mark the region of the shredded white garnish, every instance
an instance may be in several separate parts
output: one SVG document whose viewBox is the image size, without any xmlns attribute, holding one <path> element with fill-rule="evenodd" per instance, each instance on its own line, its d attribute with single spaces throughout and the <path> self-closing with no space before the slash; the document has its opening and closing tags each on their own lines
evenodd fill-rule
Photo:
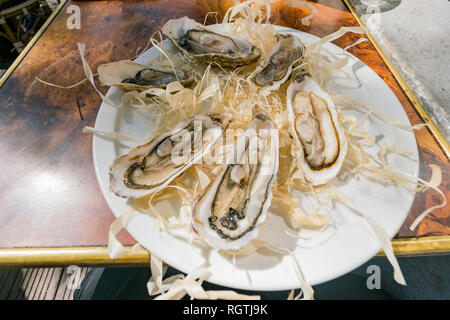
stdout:
<svg viewBox="0 0 450 320">
<path fill-rule="evenodd" d="M 139 213 L 131 208 L 125 212 L 114 221 L 113 222 L 110 227 L 108 241 L 108 250 L 110 258 L 113 259 L 117 258 L 127 253 L 129 251 L 117 240 L 116 236 L 122 229 L 126 227 L 131 220 Z M 137 247 L 131 250 L 139 248 Z"/>
<path fill-rule="evenodd" d="M 223 300 L 259 300 L 261 296 L 254 296 L 239 294 L 231 290 L 213 290 L 207 291 L 203 289 L 202 284 L 203 281 L 209 279 L 210 273 L 207 268 L 201 267 L 193 271 L 185 277 L 181 275 L 172 278 L 173 282 L 170 283 L 169 288 L 166 292 L 156 297 L 155 300 L 178 300 L 182 298 L 187 294 L 193 299 L 212 300 L 222 299 Z M 163 288 L 165 282 L 160 286 Z"/>
<path fill-rule="evenodd" d="M 84 56 L 85 46 L 86 45 L 82 43 L 78 43 L 78 47 L 80 54 L 84 71 L 87 77 L 91 83 L 94 88 L 97 92 L 103 101 L 104 102 L 109 105 L 114 106 L 115 106 L 113 102 L 111 102 L 111 100 L 107 98 L 96 88 L 94 80 L 94 77 L 90 67 L 86 60 Z"/>
<path fill-rule="evenodd" d="M 125 141 L 134 142 L 138 142 L 140 141 L 134 138 L 118 132 L 110 132 L 99 130 L 91 127 L 85 126 L 87 127 L 84 127 L 82 132 L 85 133 L 97 134 L 104 137 L 109 138 L 116 141 Z"/>
<path fill-rule="evenodd" d="M 410 226 L 410 230 L 414 230 L 427 215 L 433 211 L 437 209 L 445 207 L 447 204 L 447 200 L 445 194 L 437 187 L 441 184 L 442 178 L 442 172 L 441 168 L 434 164 L 430 164 L 430 168 L 432 169 L 432 176 L 429 182 L 424 181 L 421 179 L 418 180 L 426 187 L 432 188 L 434 190 L 441 196 L 443 200 L 441 204 L 429 208 L 420 214 L 414 221 Z"/>
</svg>

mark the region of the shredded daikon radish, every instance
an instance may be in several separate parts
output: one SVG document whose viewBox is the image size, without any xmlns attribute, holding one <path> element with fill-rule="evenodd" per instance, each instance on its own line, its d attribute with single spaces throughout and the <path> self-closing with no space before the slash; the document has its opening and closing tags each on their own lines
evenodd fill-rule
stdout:
<svg viewBox="0 0 450 320">
<path fill-rule="evenodd" d="M 147 281 L 147 288 L 149 295 L 153 295 L 165 293 L 165 291 L 163 287 L 163 278 L 167 270 L 167 266 L 165 266 L 162 260 L 153 254 L 151 254 L 150 261 L 151 278 Z M 166 286 L 170 281 L 170 280 L 165 282 Z"/>
<path fill-rule="evenodd" d="M 63 89 L 71 89 L 76 87 L 80 85 L 89 80 L 89 78 L 86 78 L 74 84 L 67 86 L 63 86 L 55 84 L 45 81 L 41 79 L 36 76 L 35 79 L 44 84 L 50 86 Z M 98 73 L 96 73 L 92 75 L 97 77 Z"/>
<path fill-rule="evenodd" d="M 192 272 L 185 277 L 181 277 L 173 282 L 167 292 L 156 297 L 155 300 L 178 300 L 182 298 L 187 294 L 192 298 L 206 300 L 204 299 L 215 300 L 219 299 L 228 300 L 259 300 L 261 296 L 254 296 L 239 294 L 231 290 L 215 290 L 205 291 L 202 286 L 202 282 L 210 277 L 210 273 L 206 267 L 202 267 L 192 271 Z"/>
<path fill-rule="evenodd" d="M 334 101 L 339 104 L 342 109 L 363 109 L 378 117 L 380 119 L 392 125 L 397 127 L 408 131 L 417 130 L 421 129 L 428 125 L 425 123 L 419 124 L 414 126 L 408 125 L 400 122 L 378 108 L 367 103 L 356 101 L 351 100 L 349 97 L 341 95 L 334 95 L 333 98 Z"/>
<path fill-rule="evenodd" d="M 84 127 L 82 132 L 85 133 L 98 134 L 104 137 L 114 140 L 121 141 L 138 142 L 140 141 L 134 138 L 118 132 L 110 132 L 99 130 L 91 127 L 85 126 L 87 127 Z"/>
<path fill-rule="evenodd" d="M 394 278 L 396 282 L 402 285 L 406 285 L 405 279 L 393 251 L 392 244 L 389 237 L 384 230 L 376 221 L 354 205 L 350 200 L 344 198 L 343 203 L 354 210 L 362 216 L 367 222 L 371 228 L 371 229 L 379 241 L 385 253 L 387 258 L 393 267 L 394 269 Z"/>
<path fill-rule="evenodd" d="M 107 98 L 96 88 L 92 71 L 84 56 L 85 46 L 86 45 L 82 43 L 78 43 L 78 47 L 80 54 L 84 71 L 87 77 L 91 83 L 93 87 L 97 92 L 103 101 L 107 104 L 113 106 L 115 106 L 113 102 L 111 102 L 111 100 Z"/>
<path fill-rule="evenodd" d="M 281 253 L 288 254 L 292 261 L 297 278 L 298 281 L 301 289 L 301 293 L 303 293 L 303 300 L 310 300 L 314 299 L 314 291 L 313 289 L 306 281 L 299 263 L 296 256 L 294 255 L 292 251 L 286 248 L 280 248 L 272 246 L 266 243 L 265 247 L 276 252 Z M 296 298 L 297 300 L 300 296 L 300 293 Z"/>
<path fill-rule="evenodd" d="M 117 258 L 123 255 L 129 251 L 117 240 L 116 236 L 120 230 L 126 227 L 131 220 L 139 213 L 131 209 L 130 209 L 121 215 L 111 224 L 109 232 L 108 243 L 108 252 L 111 259 Z"/>
<path fill-rule="evenodd" d="M 363 42 L 368 41 L 368 39 L 366 38 L 362 38 L 358 40 L 354 43 L 350 45 L 349 45 L 342 50 L 347 51 L 351 48 L 358 45 L 359 44 Z"/>
<path fill-rule="evenodd" d="M 309 21 L 316 15 L 317 11 L 317 10 L 315 6 L 305 1 L 293 0 L 285 0 L 288 6 L 296 8 L 307 8 L 312 10 L 312 13 L 306 17 L 305 17 L 301 19 L 301 23 L 304 25 L 309 26 L 311 22 Z"/>
<path fill-rule="evenodd" d="M 426 210 L 419 215 L 410 226 L 410 230 L 414 230 L 427 215 L 433 211 L 437 209 L 445 207 L 447 203 L 446 197 L 442 191 L 437 187 L 441 184 L 442 178 L 442 172 L 441 168 L 433 164 L 430 164 L 430 168 L 432 169 L 432 176 L 429 182 L 427 182 L 420 180 L 425 186 L 431 188 L 437 192 L 443 198 L 443 202 L 439 205 L 434 206 Z"/>
<path fill-rule="evenodd" d="M 333 33 L 321 38 L 317 41 L 311 44 L 307 45 L 307 49 L 310 53 L 318 51 L 324 43 L 327 43 L 335 40 L 341 37 L 347 33 L 349 32 L 354 33 L 361 34 L 365 34 L 369 31 L 366 28 L 362 27 L 341 27 L 339 30 Z"/>
</svg>

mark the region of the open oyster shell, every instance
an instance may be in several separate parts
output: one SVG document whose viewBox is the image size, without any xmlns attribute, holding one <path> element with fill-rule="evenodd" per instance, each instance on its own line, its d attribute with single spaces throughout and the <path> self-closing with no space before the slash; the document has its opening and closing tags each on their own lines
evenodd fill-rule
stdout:
<svg viewBox="0 0 450 320">
<path fill-rule="evenodd" d="M 173 129 L 153 139 L 149 142 L 133 149 L 125 155 L 116 158 L 110 168 L 110 190 L 120 197 L 133 198 L 138 198 L 160 190 L 198 161 L 205 153 L 209 151 L 215 142 L 222 134 L 231 119 L 231 115 L 210 113 L 212 114 L 196 115 L 180 123 Z"/>
<path fill-rule="evenodd" d="M 231 68 L 251 64 L 259 58 L 261 54 L 260 50 L 247 41 L 237 37 L 223 33 L 213 31 L 206 27 L 187 17 L 169 20 L 162 28 L 162 32 L 172 40 L 175 45 L 184 55 L 187 59 L 196 61 L 203 64 L 216 63 L 222 67 Z"/>
<path fill-rule="evenodd" d="M 299 156 L 306 180 L 314 185 L 319 185 L 327 182 L 338 174 L 344 161 L 347 151 L 348 146 L 346 138 L 338 122 L 338 116 L 333 102 L 330 96 L 324 91 L 309 76 L 303 75 L 298 75 L 290 84 L 287 91 L 287 102 L 288 114 L 290 125 L 290 131 L 297 146 L 298 157 Z"/>
<path fill-rule="evenodd" d="M 108 86 L 116 86 L 121 87 L 128 91 L 135 90 L 145 90 L 151 88 L 164 88 L 171 82 L 179 80 L 183 86 L 188 86 L 192 84 L 195 78 L 189 73 L 182 70 L 176 70 L 177 74 L 170 67 L 166 67 L 153 65 L 143 65 L 127 60 L 122 60 L 115 62 L 100 65 L 97 70 L 99 74 L 99 78 L 102 84 Z"/>
<path fill-rule="evenodd" d="M 223 165 L 222 169 L 218 175 L 195 201 L 193 208 L 193 230 L 212 247 L 216 249 L 230 250 L 239 249 L 257 237 L 260 225 L 266 219 L 267 211 L 271 203 L 272 195 L 272 186 L 277 177 L 279 156 L 278 134 L 270 118 L 261 111 L 257 110 L 252 121 L 237 141 L 234 147 L 235 163 Z"/>
<path fill-rule="evenodd" d="M 274 90 L 278 90 L 280 86 L 288 80 L 294 67 L 300 64 L 305 52 L 305 47 L 299 39 L 292 35 L 279 33 L 281 34 L 277 34 L 277 43 L 272 51 L 265 60 L 260 63 L 260 64 L 250 76 L 250 77 L 257 86 L 261 87 L 259 91 L 263 94 L 267 94 Z"/>
</svg>

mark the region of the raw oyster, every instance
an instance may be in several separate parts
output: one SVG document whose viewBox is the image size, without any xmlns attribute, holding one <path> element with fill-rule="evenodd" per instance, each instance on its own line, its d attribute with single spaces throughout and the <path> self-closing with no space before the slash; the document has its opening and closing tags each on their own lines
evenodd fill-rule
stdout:
<svg viewBox="0 0 450 320">
<path fill-rule="evenodd" d="M 267 93 L 274 90 L 278 90 L 280 86 L 288 80 L 294 67 L 300 63 L 304 55 L 305 48 L 302 42 L 294 36 L 289 34 L 277 34 L 277 42 L 274 48 L 266 60 L 261 63 L 249 77 L 253 80 L 255 84 L 261 87 L 260 92 Z"/>
<path fill-rule="evenodd" d="M 129 198 L 138 198 L 157 191 L 166 186 L 174 179 L 195 163 L 209 150 L 227 127 L 232 116 L 225 114 L 211 114 L 194 116 L 180 123 L 173 129 L 155 138 L 149 142 L 133 149 L 127 154 L 115 159 L 110 168 L 110 188 L 117 196 Z"/>
<path fill-rule="evenodd" d="M 194 77 L 182 70 L 176 70 L 177 74 L 175 74 L 172 68 L 154 65 L 143 65 L 127 60 L 121 60 L 121 61 L 103 64 L 98 67 L 99 79 L 103 85 L 112 86 L 119 86 L 129 91 L 132 90 L 143 90 L 151 88 L 164 88 L 171 82 L 179 80 L 183 86 L 188 86 L 193 83 Z"/>
<path fill-rule="evenodd" d="M 289 86 L 287 92 L 287 104 L 290 126 L 290 130 L 296 144 L 306 180 L 314 185 L 324 184 L 337 175 L 341 168 L 347 151 L 347 140 L 338 122 L 338 116 L 333 102 L 330 96 L 317 85 L 309 76 L 303 75 L 297 75 Z"/>
<path fill-rule="evenodd" d="M 213 31 L 206 27 L 187 17 L 169 20 L 162 28 L 163 33 L 170 38 L 178 49 L 183 53 L 186 58 L 207 64 L 212 63 L 216 63 L 221 66 L 231 68 L 250 64 L 256 61 L 260 57 L 261 53 L 259 49 L 247 41 L 237 37 L 219 32 Z"/>
<path fill-rule="evenodd" d="M 212 247 L 216 249 L 232 250 L 240 248 L 258 236 L 258 228 L 265 219 L 272 199 L 272 186 L 277 177 L 279 156 L 278 143 L 278 133 L 269 117 L 264 113 L 257 109 L 254 114 L 254 118 L 243 134 L 239 137 L 233 149 L 235 158 L 233 163 L 224 165 L 218 176 L 210 184 L 195 201 L 193 209 L 193 230 Z"/>
</svg>

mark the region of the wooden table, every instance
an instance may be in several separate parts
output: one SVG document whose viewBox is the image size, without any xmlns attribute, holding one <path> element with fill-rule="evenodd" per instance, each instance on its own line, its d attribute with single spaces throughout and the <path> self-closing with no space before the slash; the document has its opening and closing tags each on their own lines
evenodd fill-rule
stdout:
<svg viewBox="0 0 450 320">
<path fill-rule="evenodd" d="M 79 265 L 138 264 L 148 262 L 148 253 L 131 254 L 113 261 L 108 258 L 106 249 L 108 230 L 114 216 L 102 196 L 94 172 L 92 154 L 92 136 L 81 133 L 84 126 L 93 126 L 101 100 L 88 82 L 73 89 L 60 89 L 44 85 L 36 81 L 35 77 L 65 86 L 75 83 L 84 77 L 76 42 L 86 43 L 86 57 L 94 71 L 102 63 L 133 57 L 138 47 L 144 47 L 152 33 L 168 19 L 187 15 L 202 22 L 207 11 L 216 11 L 222 16 L 232 1 L 198 0 L 156 1 L 101 1 L 63 2 L 15 63 L 1 79 L 0 102 L 0 265 L 7 266 L 29 265 Z M 425 209 L 442 201 L 434 191 L 427 191 L 416 195 L 410 214 L 393 241 L 395 252 L 399 254 L 418 254 L 450 252 L 449 206 L 433 212 L 412 232 L 408 228 L 412 221 Z M 380 75 L 398 97 L 413 125 L 429 120 L 414 95 L 404 84 L 383 54 L 370 42 L 364 42 L 349 50 Z M 426 128 L 415 132 L 420 152 L 420 178 L 430 179 L 430 164 L 439 165 L 443 171 L 442 189 L 448 197 L 450 193 L 450 165 L 447 157 L 449 150 L 445 141 L 438 142 L 439 134 L 431 123 L 431 130 Z M 301 26 L 300 30 L 322 37 L 344 26 L 359 26 L 359 19 L 345 1 L 331 0 L 312 1 L 318 12 L 309 27 Z M 290 9 L 281 1 L 273 5 L 272 23 L 297 29 L 296 20 L 309 14 L 309 9 Z M 81 30 L 70 30 L 66 27 L 67 9 L 73 3 L 81 8 Z M 333 43 L 341 47 L 354 43 L 361 36 L 348 34 Z M 118 237 L 124 244 L 131 245 L 135 242 L 125 231 Z M 99 87 L 104 94 L 107 87 Z M 211 16 L 208 23 L 216 22 Z M 78 105 L 83 117 L 79 114 Z"/>
</svg>

